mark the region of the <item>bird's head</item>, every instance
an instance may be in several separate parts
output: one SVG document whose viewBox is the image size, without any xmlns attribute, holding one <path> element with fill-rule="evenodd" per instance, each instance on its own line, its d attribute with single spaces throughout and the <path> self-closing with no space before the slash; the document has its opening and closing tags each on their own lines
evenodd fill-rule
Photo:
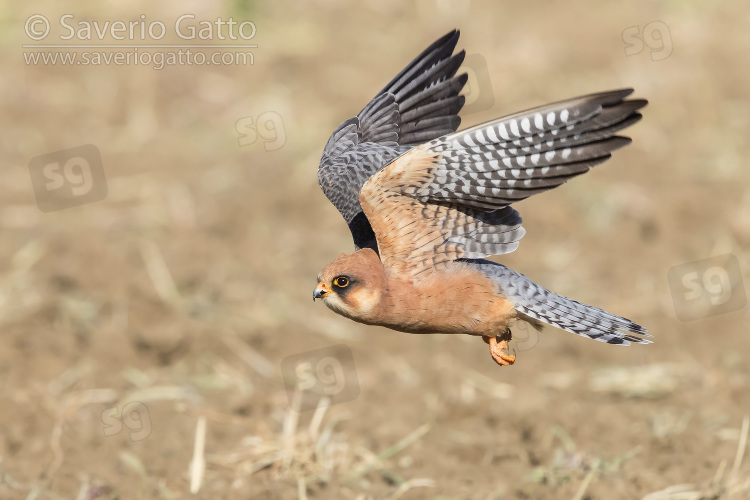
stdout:
<svg viewBox="0 0 750 500">
<path fill-rule="evenodd" d="M 367 248 L 348 254 L 342 254 L 321 271 L 318 277 L 318 284 L 313 293 L 313 299 L 321 298 L 330 309 L 337 313 L 355 320 L 365 321 L 379 303 L 385 291 L 386 279 L 384 268 L 377 254 L 374 250 Z"/>
</svg>

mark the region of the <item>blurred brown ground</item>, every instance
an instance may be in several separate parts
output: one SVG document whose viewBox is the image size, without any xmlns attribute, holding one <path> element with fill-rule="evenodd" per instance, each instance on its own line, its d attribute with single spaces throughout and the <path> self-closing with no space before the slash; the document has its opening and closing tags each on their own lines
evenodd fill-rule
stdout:
<svg viewBox="0 0 750 500">
<path fill-rule="evenodd" d="M 252 3 L 112 1 L 104 3 L 8 2 L 0 8 L 1 167 L 0 210 L 0 498 L 188 498 L 197 419 L 206 417 L 205 471 L 197 498 L 408 498 L 479 499 L 638 498 L 683 482 L 691 492 L 719 491 L 718 499 L 750 477 L 750 460 L 735 462 L 743 417 L 750 413 L 749 308 L 684 323 L 677 319 L 666 275 L 671 267 L 729 252 L 738 258 L 746 281 L 750 270 L 750 170 L 748 166 L 750 12 L 741 2 L 718 4 L 698 2 L 579 2 L 576 6 L 536 2 L 348 0 Z M 641 123 L 626 132 L 635 141 L 606 164 L 560 188 L 519 204 L 528 232 L 517 252 L 498 259 L 552 290 L 630 318 L 650 328 L 654 345 L 618 349 L 547 328 L 511 368 L 498 368 L 479 339 L 408 335 L 352 323 L 309 300 L 317 272 L 339 253 L 352 250 L 348 230 L 317 187 L 316 168 L 325 140 L 340 122 L 356 113 L 402 66 L 436 38 L 456 26 L 463 31 L 459 46 L 486 59 L 494 92 L 494 107 L 464 117 L 464 126 L 551 101 L 629 85 L 650 101 Z M 77 20 L 160 19 L 169 27 L 180 14 L 253 20 L 257 26 L 253 66 L 100 66 L 26 65 L 24 23 L 33 13 L 56 19 L 67 12 Z M 291 413 L 279 366 L 287 356 L 344 342 L 353 350 L 360 387 L 357 399 L 328 408 L 321 426 L 331 430 L 328 466 L 304 439 L 313 412 Z M 34 156 L 91 143 L 100 149 L 109 190 L 105 200 L 45 214 L 37 207 L 27 165 Z M 666 59 L 653 61 L 649 49 L 627 57 L 623 31 L 658 20 L 666 24 L 673 51 Z M 133 441 L 128 430 L 106 436 L 102 411 L 140 400 L 148 410 L 149 436 Z M 280 117 L 284 146 L 267 152 L 263 140 L 239 147 L 236 121 L 268 112 Z M 296 453 L 274 461 L 274 447 Z M 411 441 L 382 454 L 411 434 Z"/>
</svg>

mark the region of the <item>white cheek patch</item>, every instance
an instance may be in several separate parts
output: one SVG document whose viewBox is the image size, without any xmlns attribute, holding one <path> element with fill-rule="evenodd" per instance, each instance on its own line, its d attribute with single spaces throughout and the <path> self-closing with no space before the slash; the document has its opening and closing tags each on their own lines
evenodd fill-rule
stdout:
<svg viewBox="0 0 750 500">
<path fill-rule="evenodd" d="M 380 301 L 380 292 L 373 290 L 363 290 L 355 293 L 353 298 L 358 306 L 358 312 L 364 315 L 369 314 Z"/>
<path fill-rule="evenodd" d="M 352 315 L 350 307 L 345 304 L 340 298 L 340 297 L 333 292 L 324 298 L 324 302 L 330 309 L 339 314 L 349 317 Z"/>
<path fill-rule="evenodd" d="M 380 300 L 380 292 L 372 290 L 359 290 L 349 292 L 347 296 L 348 304 L 341 299 L 337 294 L 333 293 L 329 295 L 325 298 L 326 305 L 332 310 L 337 313 L 350 318 L 363 318 L 370 313 L 378 304 Z"/>
</svg>

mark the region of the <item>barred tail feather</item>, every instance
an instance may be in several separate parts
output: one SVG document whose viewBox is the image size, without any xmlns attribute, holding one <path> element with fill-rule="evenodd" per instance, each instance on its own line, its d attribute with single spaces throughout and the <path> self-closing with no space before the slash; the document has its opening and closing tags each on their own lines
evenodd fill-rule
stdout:
<svg viewBox="0 0 750 500">
<path fill-rule="evenodd" d="M 486 275 L 498 283 L 506 297 L 515 303 L 515 308 L 521 315 L 572 333 L 610 344 L 627 345 L 634 343 L 645 344 L 652 342 L 645 337 L 651 337 L 645 328 L 625 318 L 615 315 L 596 307 L 587 305 L 552 292 L 534 283 L 525 276 L 499 264 L 486 261 L 471 261 Z"/>
</svg>

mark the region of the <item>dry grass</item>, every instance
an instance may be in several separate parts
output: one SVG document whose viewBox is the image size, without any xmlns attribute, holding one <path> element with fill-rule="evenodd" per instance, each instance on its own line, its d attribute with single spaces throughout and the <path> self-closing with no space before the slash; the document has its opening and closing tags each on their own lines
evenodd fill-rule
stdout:
<svg viewBox="0 0 750 500">
<path fill-rule="evenodd" d="M 84 2 L 59 5 L 44 1 L 0 6 L 0 111 L 3 178 L 0 198 L 0 498 L 38 500 L 227 498 L 458 499 L 738 499 L 750 496 L 747 459 L 749 372 L 748 308 L 690 322 L 678 321 L 666 277 L 672 267 L 727 252 L 737 257 L 745 284 L 750 282 L 750 203 L 748 74 L 743 64 L 749 41 L 742 4 L 673 3 L 546 5 L 543 12 L 524 3 L 471 2 L 310 0 L 293 5 L 282 2 L 149 3 L 131 0 L 92 7 Z M 520 207 L 528 232 L 519 250 L 501 261 L 551 289 L 647 324 L 656 343 L 619 350 L 550 329 L 517 345 L 518 363 L 499 370 L 478 339 L 404 335 L 348 322 L 309 300 L 317 271 L 352 244 L 346 228 L 317 188 L 315 170 L 323 144 L 336 125 L 360 108 L 404 62 L 428 42 L 457 25 L 463 31 L 461 46 L 486 58 L 496 106 L 464 117 L 467 126 L 500 114 L 591 91 L 630 85 L 651 102 L 632 134 L 635 141 L 608 164 Z M 23 23 L 32 13 L 59 16 L 65 8 L 79 19 L 172 19 L 188 11 L 203 19 L 232 15 L 256 21 L 259 46 L 254 67 L 31 67 L 22 63 Z M 109 185 L 106 200 L 45 214 L 38 209 L 27 167 L 33 157 L 83 144 L 98 146 Z M 297 413 L 307 394 L 287 392 L 280 365 L 289 357 L 343 343 L 351 349 L 359 397 Z M 626 57 L 622 31 L 656 20 L 666 22 L 675 51 L 666 60 L 652 61 L 648 50 Z M 268 152 L 262 141 L 239 147 L 236 123 L 271 111 L 282 118 L 286 144 Z"/>
<path fill-rule="evenodd" d="M 727 459 L 721 461 L 713 478 L 702 484 L 682 484 L 670 486 L 660 491 L 651 493 L 645 496 L 643 500 L 718 500 L 747 497 L 750 487 L 750 472 L 746 475 L 740 473 L 744 456 L 747 448 L 748 432 L 750 425 L 750 417 L 746 416 L 743 420 L 740 437 L 731 469 L 727 471 Z"/>
</svg>

